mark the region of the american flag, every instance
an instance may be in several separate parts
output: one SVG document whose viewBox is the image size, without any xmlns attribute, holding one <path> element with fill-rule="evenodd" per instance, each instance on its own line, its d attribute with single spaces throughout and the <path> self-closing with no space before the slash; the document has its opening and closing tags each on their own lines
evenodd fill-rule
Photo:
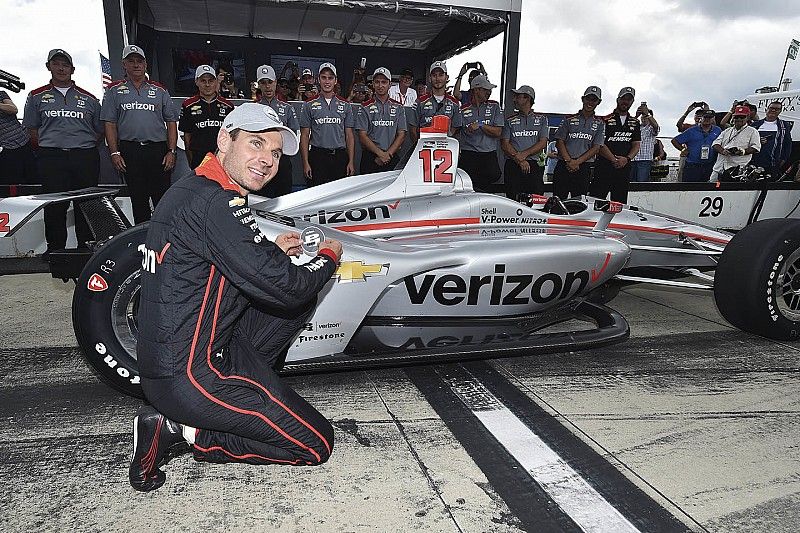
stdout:
<svg viewBox="0 0 800 533">
<path fill-rule="evenodd" d="M 102 73 L 101 78 L 102 86 L 105 91 L 112 82 L 111 67 L 110 60 L 101 53 L 100 54 L 100 61 Z"/>
</svg>

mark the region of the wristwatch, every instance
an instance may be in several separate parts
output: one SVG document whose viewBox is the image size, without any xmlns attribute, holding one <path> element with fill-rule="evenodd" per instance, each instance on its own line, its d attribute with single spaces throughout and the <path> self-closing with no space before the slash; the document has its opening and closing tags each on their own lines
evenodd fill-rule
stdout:
<svg viewBox="0 0 800 533">
<path fill-rule="evenodd" d="M 177 155 L 177 149 L 175 148 L 167 150 L 170 151 L 168 152 L 174 155 Z"/>
</svg>

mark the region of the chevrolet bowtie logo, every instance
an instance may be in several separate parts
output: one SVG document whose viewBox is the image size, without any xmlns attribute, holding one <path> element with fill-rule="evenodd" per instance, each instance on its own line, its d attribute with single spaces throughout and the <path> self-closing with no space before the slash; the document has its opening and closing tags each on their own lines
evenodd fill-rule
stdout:
<svg viewBox="0 0 800 533">
<path fill-rule="evenodd" d="M 388 272 L 389 264 L 365 264 L 361 261 L 343 261 L 339 266 L 334 275 L 340 283 L 361 282 L 365 282 L 368 276 L 379 275 L 386 275 Z"/>
</svg>

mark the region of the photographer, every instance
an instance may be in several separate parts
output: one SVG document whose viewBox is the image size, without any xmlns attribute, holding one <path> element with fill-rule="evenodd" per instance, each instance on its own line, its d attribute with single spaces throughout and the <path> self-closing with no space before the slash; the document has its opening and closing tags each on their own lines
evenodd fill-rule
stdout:
<svg viewBox="0 0 800 533">
<path fill-rule="evenodd" d="M 718 181 L 721 174 L 730 168 L 747 165 L 750 161 L 753 154 L 758 153 L 761 147 L 760 137 L 758 130 L 746 124 L 751 111 L 747 105 L 739 105 L 733 109 L 733 127 L 724 130 L 711 146 L 718 154 L 717 160 L 713 167 L 710 182 Z"/>
<path fill-rule="evenodd" d="M 220 64 L 218 68 L 217 77 L 219 84 L 219 95 L 226 99 L 235 98 L 245 98 L 244 92 L 236 87 L 234 77 L 234 71 L 230 64 Z"/>
<path fill-rule="evenodd" d="M 744 106 L 748 108 L 749 112 L 747 119 L 747 124 L 749 125 L 758 120 L 757 107 L 746 100 L 742 100 L 738 101 L 734 101 L 729 111 L 724 116 L 720 122 L 720 126 L 723 130 L 732 126 L 732 117 L 735 110 L 738 106 Z"/>
<path fill-rule="evenodd" d="M 641 142 L 639 151 L 631 161 L 631 171 L 630 180 L 637 182 L 646 182 L 650 181 L 650 173 L 653 163 L 655 146 L 660 128 L 646 102 L 642 102 L 636 111 L 636 118 L 640 120 Z"/>
<path fill-rule="evenodd" d="M 682 182 L 703 182 L 708 181 L 715 161 L 716 152 L 712 150 L 713 143 L 721 133 L 721 129 L 714 124 L 715 113 L 711 108 L 703 111 L 699 125 L 690 127 L 672 139 L 672 145 L 686 155 L 685 164 L 682 170 Z"/>
<path fill-rule="evenodd" d="M 697 101 L 689 105 L 683 115 L 676 121 L 676 127 L 679 133 L 681 133 L 696 125 L 700 124 L 705 111 L 709 109 L 708 104 L 702 101 Z M 693 123 L 684 122 L 693 109 L 695 111 Z"/>
<path fill-rule="evenodd" d="M 472 80 L 478 75 L 483 75 L 488 77 L 482 63 L 478 62 L 467 62 L 462 67 L 455 81 L 453 92 L 453 96 L 460 101 L 461 105 L 469 105 L 471 102 L 471 92 L 462 93 L 461 88 L 461 83 L 464 75 L 470 68 L 474 69 L 468 74 L 468 83 L 471 84 Z"/>
</svg>

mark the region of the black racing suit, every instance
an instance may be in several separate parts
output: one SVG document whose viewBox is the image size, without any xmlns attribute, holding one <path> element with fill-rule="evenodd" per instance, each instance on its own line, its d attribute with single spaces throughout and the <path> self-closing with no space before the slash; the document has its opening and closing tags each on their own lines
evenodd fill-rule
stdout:
<svg viewBox="0 0 800 533">
<path fill-rule="evenodd" d="M 194 449 L 195 459 L 214 462 L 277 463 L 299 465 L 319 464 L 327 460 L 333 448 L 333 429 L 327 420 L 276 376 L 273 365 L 306 321 L 315 304 L 317 294 L 331 278 L 336 268 L 335 254 L 327 249 L 304 266 L 295 266 L 287 255 L 263 235 L 234 183 L 227 176 L 216 157 L 209 157 L 193 174 L 182 179 L 167 191 L 152 217 L 147 235 L 138 320 L 139 331 L 137 353 L 143 391 L 154 407 L 171 420 L 197 428 Z"/>
</svg>

